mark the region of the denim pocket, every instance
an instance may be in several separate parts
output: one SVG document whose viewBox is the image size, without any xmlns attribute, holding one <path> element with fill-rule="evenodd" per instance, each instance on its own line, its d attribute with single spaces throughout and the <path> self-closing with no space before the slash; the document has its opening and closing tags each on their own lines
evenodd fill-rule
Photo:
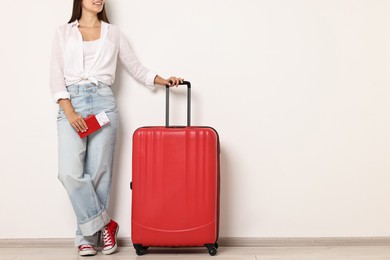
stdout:
<svg viewBox="0 0 390 260">
<path fill-rule="evenodd" d="M 80 96 L 79 88 L 77 86 L 76 88 L 68 89 L 69 95 L 70 93 L 70 98 L 72 99 L 77 97 Z"/>
<path fill-rule="evenodd" d="M 97 94 L 102 97 L 110 97 L 112 96 L 113 98 L 113 93 L 111 88 L 110 86 L 106 86 L 102 85 L 104 86 L 99 86 L 97 89 Z"/>
<path fill-rule="evenodd" d="M 60 107 L 59 107 L 57 115 L 57 120 L 65 119 L 66 117 L 62 108 Z"/>
</svg>

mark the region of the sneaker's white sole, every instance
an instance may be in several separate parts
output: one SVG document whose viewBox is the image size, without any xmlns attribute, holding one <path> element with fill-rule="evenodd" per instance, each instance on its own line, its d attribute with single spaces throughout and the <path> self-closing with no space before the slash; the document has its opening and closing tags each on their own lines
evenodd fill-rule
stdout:
<svg viewBox="0 0 390 260">
<path fill-rule="evenodd" d="M 115 245 L 111 248 L 107 250 L 102 250 L 102 253 L 105 255 L 109 255 L 115 252 L 117 248 L 117 234 L 119 230 L 119 225 L 118 225 L 115 235 L 115 241 L 116 241 Z"/>
<path fill-rule="evenodd" d="M 93 256 L 97 255 L 97 251 L 96 250 L 92 250 L 93 249 L 89 250 L 85 250 L 79 251 L 79 255 L 82 256 Z"/>
</svg>

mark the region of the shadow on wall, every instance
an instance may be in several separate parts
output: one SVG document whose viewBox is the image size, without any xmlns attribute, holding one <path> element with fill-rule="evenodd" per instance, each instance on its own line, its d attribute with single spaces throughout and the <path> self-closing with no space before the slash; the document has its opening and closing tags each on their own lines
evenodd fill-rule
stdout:
<svg viewBox="0 0 390 260">
<path fill-rule="evenodd" d="M 223 136 L 220 135 L 220 151 L 221 149 L 220 158 L 220 213 L 219 236 L 224 237 L 228 236 L 229 228 L 234 222 L 231 218 L 231 214 L 228 213 L 232 211 L 231 208 L 231 202 L 234 195 L 235 190 L 230 180 L 233 173 L 231 171 L 232 167 L 230 167 L 231 161 L 228 154 L 224 148 L 223 143 Z"/>
<path fill-rule="evenodd" d="M 122 145 L 123 141 L 126 137 L 121 125 L 122 120 L 124 115 L 119 111 L 119 127 L 116 140 L 116 144 L 114 158 L 113 174 L 112 179 L 110 198 L 109 213 L 110 216 L 115 215 L 111 213 L 118 212 L 120 207 L 117 202 L 120 196 L 124 196 L 120 194 L 119 195 L 120 191 L 119 186 L 121 185 L 119 182 L 119 178 L 117 178 L 119 169 L 121 168 L 120 165 L 122 161 L 126 160 L 126 158 L 123 158 L 124 154 Z M 125 84 L 122 80 L 122 76 L 123 70 L 117 68 L 116 77 L 116 81 L 112 87 L 114 94 L 115 98 L 121 95 L 121 90 Z M 131 170 L 129 170 L 129 175 L 130 177 Z"/>
</svg>

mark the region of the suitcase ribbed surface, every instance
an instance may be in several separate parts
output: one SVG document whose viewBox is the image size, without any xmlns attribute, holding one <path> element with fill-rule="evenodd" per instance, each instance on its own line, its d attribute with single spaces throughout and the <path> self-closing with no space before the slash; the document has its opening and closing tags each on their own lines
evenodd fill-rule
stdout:
<svg viewBox="0 0 390 260">
<path fill-rule="evenodd" d="M 217 240 L 218 227 L 218 161 L 219 151 L 217 134 L 212 128 L 202 127 L 169 128 L 161 127 L 146 127 L 136 130 L 133 137 L 132 210 L 132 239 L 134 244 L 141 244 L 145 246 L 202 246 L 208 243 L 213 243 Z"/>
</svg>

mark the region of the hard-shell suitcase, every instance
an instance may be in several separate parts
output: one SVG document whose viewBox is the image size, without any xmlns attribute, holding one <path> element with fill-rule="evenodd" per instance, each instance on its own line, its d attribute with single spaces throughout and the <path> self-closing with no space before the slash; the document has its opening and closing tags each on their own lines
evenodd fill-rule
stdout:
<svg viewBox="0 0 390 260">
<path fill-rule="evenodd" d="M 144 255 L 148 247 L 156 246 L 158 247 L 167 246 L 171 247 L 206 246 L 210 255 L 216 255 L 218 246 L 217 242 L 219 229 L 219 139 L 218 134 L 212 127 L 206 127 L 190 126 L 191 90 L 191 84 L 186 81 L 182 83 L 187 86 L 187 126 L 169 126 L 169 88 L 166 89 L 166 126 L 146 127 L 139 128 L 133 133 L 132 180 L 131 184 L 132 192 L 132 241 L 138 255 Z"/>
</svg>

